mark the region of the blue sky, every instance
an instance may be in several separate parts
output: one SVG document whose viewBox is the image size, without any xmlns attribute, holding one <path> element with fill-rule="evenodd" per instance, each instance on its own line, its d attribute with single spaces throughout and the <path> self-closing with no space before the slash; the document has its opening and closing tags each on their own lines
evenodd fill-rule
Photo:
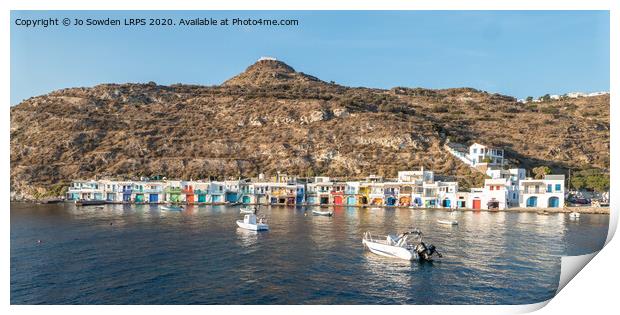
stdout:
<svg viewBox="0 0 620 315">
<path fill-rule="evenodd" d="M 380 11 L 176 11 L 11 11 L 11 104 L 15 105 L 24 99 L 66 87 L 91 86 L 102 83 L 146 82 L 153 81 L 165 85 L 180 83 L 209 85 L 218 84 L 243 70 L 262 56 L 274 56 L 298 70 L 341 85 L 386 88 L 397 86 L 434 88 L 469 87 L 520 97 L 559 94 L 574 91 L 609 91 L 609 12 L 603 11 Z M 50 18 L 76 18 L 171 18 L 176 22 L 181 18 L 213 17 L 218 19 L 239 17 L 249 18 L 299 19 L 299 27 L 222 27 L 124 27 L 68 27 L 28 28 L 16 26 L 15 19 Z"/>
</svg>

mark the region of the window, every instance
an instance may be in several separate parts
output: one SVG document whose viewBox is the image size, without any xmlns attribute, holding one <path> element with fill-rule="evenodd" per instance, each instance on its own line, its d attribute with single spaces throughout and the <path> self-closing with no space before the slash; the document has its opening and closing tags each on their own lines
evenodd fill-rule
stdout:
<svg viewBox="0 0 620 315">
<path fill-rule="evenodd" d="M 556 184 L 555 187 L 555 191 L 561 191 L 561 184 Z"/>
<path fill-rule="evenodd" d="M 552 192 L 552 186 L 553 185 L 549 184 L 547 186 L 547 192 Z"/>
<path fill-rule="evenodd" d="M 490 190 L 494 190 L 494 186 L 491 185 L 490 188 Z"/>
<path fill-rule="evenodd" d="M 475 154 L 477 153 L 477 149 L 475 147 L 473 150 L 474 155 Z"/>
</svg>

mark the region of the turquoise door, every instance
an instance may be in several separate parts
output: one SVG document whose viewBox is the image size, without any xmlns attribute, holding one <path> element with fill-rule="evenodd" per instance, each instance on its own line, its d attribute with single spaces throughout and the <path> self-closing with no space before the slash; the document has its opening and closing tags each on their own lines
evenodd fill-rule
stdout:
<svg viewBox="0 0 620 315">
<path fill-rule="evenodd" d="M 198 201 L 199 203 L 203 203 L 206 202 L 206 194 L 201 194 L 199 195 L 198 196 Z"/>
<path fill-rule="evenodd" d="M 222 198 L 222 196 L 220 195 L 213 195 L 212 198 L 212 202 L 221 202 Z"/>
<path fill-rule="evenodd" d="M 135 202 L 141 203 L 144 202 L 144 195 L 142 194 L 137 194 L 135 198 Z"/>
<path fill-rule="evenodd" d="M 445 199 L 444 201 L 443 199 L 443 207 L 450 208 L 451 204 L 451 201 L 449 199 Z"/>
<path fill-rule="evenodd" d="M 527 199 L 527 204 L 526 202 L 527 207 L 536 207 L 537 205 L 537 197 L 532 196 Z"/>
<path fill-rule="evenodd" d="M 247 204 L 251 203 L 251 199 L 250 196 L 243 196 L 242 199 L 242 203 Z"/>
<path fill-rule="evenodd" d="M 356 204 L 356 200 L 354 196 L 349 196 L 347 199 L 347 204 L 350 205 L 354 205 Z"/>
</svg>

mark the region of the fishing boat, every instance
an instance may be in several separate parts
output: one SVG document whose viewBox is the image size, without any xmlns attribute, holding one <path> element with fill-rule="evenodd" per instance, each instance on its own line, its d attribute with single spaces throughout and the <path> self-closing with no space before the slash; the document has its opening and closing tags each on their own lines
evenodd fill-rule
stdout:
<svg viewBox="0 0 620 315">
<path fill-rule="evenodd" d="M 104 200 L 76 200 L 75 203 L 76 206 L 85 206 L 102 205 L 106 203 L 106 201 Z"/>
<path fill-rule="evenodd" d="M 578 212 L 572 212 L 570 213 L 569 214 L 569 218 L 576 219 L 580 217 L 580 213 Z"/>
<path fill-rule="evenodd" d="M 269 228 L 267 224 L 265 223 L 265 219 L 263 218 L 257 218 L 256 214 L 251 213 L 253 214 L 245 214 L 243 220 L 237 220 L 236 222 L 239 227 L 244 229 L 256 231 L 268 230 Z"/>
<path fill-rule="evenodd" d="M 257 208 L 253 206 L 247 206 L 249 207 L 244 207 L 240 208 L 240 213 L 243 214 L 255 214 L 257 212 Z"/>
<path fill-rule="evenodd" d="M 438 218 L 437 223 L 447 225 L 458 225 L 458 221 L 456 220 L 443 219 L 439 219 Z"/>
<path fill-rule="evenodd" d="M 314 210 L 312 210 L 312 212 L 314 215 L 327 216 L 331 216 L 333 215 L 333 211 Z"/>
<path fill-rule="evenodd" d="M 167 206 L 163 205 L 159 207 L 161 210 L 170 211 L 179 211 L 179 212 L 184 210 L 185 209 L 181 206 L 175 206 L 169 205 Z"/>
<path fill-rule="evenodd" d="M 384 237 L 373 237 L 369 231 L 365 232 L 362 241 L 364 247 L 374 254 L 386 257 L 408 260 L 432 261 L 432 257 L 435 253 L 439 257 L 443 257 L 432 244 L 427 246 L 422 240 L 422 232 L 416 229 L 403 233 L 397 237 L 393 235 L 388 235 Z"/>
</svg>

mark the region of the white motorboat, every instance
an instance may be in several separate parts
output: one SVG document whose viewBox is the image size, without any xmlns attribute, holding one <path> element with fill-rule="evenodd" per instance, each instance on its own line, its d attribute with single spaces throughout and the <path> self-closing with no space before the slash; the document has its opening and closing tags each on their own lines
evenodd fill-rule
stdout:
<svg viewBox="0 0 620 315">
<path fill-rule="evenodd" d="M 253 214 L 245 214 L 243 220 L 238 220 L 236 221 L 237 225 L 241 228 L 255 231 L 268 230 L 269 228 L 267 224 L 265 223 L 265 219 L 263 218 L 257 218 L 256 214 L 251 213 Z"/>
<path fill-rule="evenodd" d="M 569 213 L 569 218 L 571 218 L 576 219 L 580 217 L 580 213 L 578 212 L 573 212 Z"/>
<path fill-rule="evenodd" d="M 244 207 L 240 208 L 240 213 L 243 214 L 256 214 L 257 210 L 257 208 L 253 206 L 247 206 L 249 207 Z"/>
<path fill-rule="evenodd" d="M 432 255 L 436 253 L 439 257 L 443 257 L 432 244 L 427 247 L 421 240 L 423 234 L 417 229 L 412 231 L 403 233 L 398 237 L 391 235 L 374 238 L 370 232 L 366 232 L 363 237 L 362 244 L 371 252 L 375 254 L 387 257 L 409 260 L 419 260 L 432 261 Z"/>
<path fill-rule="evenodd" d="M 315 215 L 327 216 L 331 216 L 333 215 L 333 211 L 314 210 L 312 210 L 312 213 Z"/>
<path fill-rule="evenodd" d="M 439 220 L 438 218 L 437 223 L 447 225 L 458 225 L 458 221 L 456 220 L 440 219 Z"/>
<path fill-rule="evenodd" d="M 171 206 L 173 205 L 165 206 L 163 205 L 159 207 L 161 210 L 170 211 L 183 211 L 184 208 L 180 206 Z"/>
</svg>

